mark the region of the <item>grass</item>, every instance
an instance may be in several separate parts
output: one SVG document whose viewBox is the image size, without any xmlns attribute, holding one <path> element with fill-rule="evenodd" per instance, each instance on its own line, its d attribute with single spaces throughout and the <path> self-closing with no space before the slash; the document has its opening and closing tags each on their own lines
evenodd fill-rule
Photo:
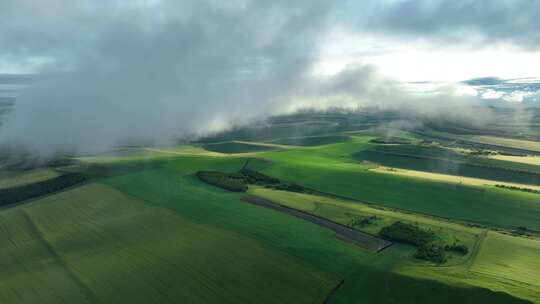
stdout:
<svg viewBox="0 0 540 304">
<path fill-rule="evenodd" d="M 481 232 L 480 229 L 417 214 L 400 212 L 396 210 L 392 210 L 329 197 L 298 193 L 289 192 L 257 187 L 250 187 L 249 193 L 265 198 L 285 206 L 311 213 L 374 235 L 378 235 L 382 228 L 390 225 L 398 221 L 417 225 L 424 229 L 430 229 L 437 232 L 438 236 L 447 243 L 451 243 L 458 238 L 460 243 L 466 244 L 469 248 L 473 248 L 478 237 Z M 459 255 L 452 255 L 449 264 L 461 263 L 469 258 L 470 254 L 465 256 Z M 370 223 L 365 225 L 356 225 L 354 221 L 370 217 L 377 218 Z M 409 257 L 409 261 L 420 262 Z"/>
<path fill-rule="evenodd" d="M 526 284 L 537 291 L 540 299 L 540 240 L 513 236 L 503 234 L 494 232 L 489 232 L 471 270 L 483 274 Z"/>
<path fill-rule="evenodd" d="M 167 209 L 156 208 L 107 186 L 91 184 L 15 209 L 3 214 L 4 218 L 15 219 L 15 223 L 4 224 L 2 232 L 3 248 L 1 259 L 3 279 L 0 294 L 3 303 L 20 302 L 58 303 L 64 301 L 71 303 L 95 302 L 104 303 L 175 303 L 180 299 L 189 303 L 246 303 L 254 299 L 267 303 L 282 303 L 292 299 L 300 303 L 322 302 L 328 292 L 337 282 L 336 276 L 308 265 L 300 260 L 273 249 L 261 242 L 230 231 L 195 222 Z M 33 274 L 41 269 L 48 270 L 40 277 Z M 40 278 L 46 281 L 40 286 Z"/>
<path fill-rule="evenodd" d="M 489 225 L 508 227 L 523 226 L 540 231 L 540 204 L 538 204 L 538 195 L 490 187 L 476 187 L 416 179 L 368 171 L 375 166 L 360 163 L 349 156 L 355 152 L 373 146 L 368 143 L 370 138 L 358 138 L 347 142 L 314 148 L 302 148 L 279 152 L 266 152 L 258 155 L 273 161 L 272 165 L 262 171 L 263 173 L 307 187 L 332 194 L 393 208 L 397 208 L 457 220 L 469 221 Z"/>
<path fill-rule="evenodd" d="M 0 253 L 0 266 L 2 270 L 0 274 L 0 302 L 5 303 L 88 303 L 81 294 L 79 286 L 72 279 L 55 255 L 51 253 L 48 244 L 35 231 L 32 224 L 21 208 L 13 208 L 0 213 L 0 245 L 2 249 Z"/>
<path fill-rule="evenodd" d="M 53 178 L 57 177 L 60 175 L 57 171 L 50 169 L 34 169 L 36 170 L 22 171 L 13 172 L 7 171 L 0 171 L 0 189 L 4 189 L 13 187 L 26 185 L 47 180 Z"/>
<path fill-rule="evenodd" d="M 202 183 L 192 175 L 192 171 L 189 167 L 193 164 L 193 160 L 178 159 L 167 164 L 165 168 L 112 178 L 106 181 L 110 185 L 133 196 L 152 204 L 173 210 L 193 221 L 228 231 L 233 231 L 244 236 L 255 239 L 272 248 L 302 261 L 325 272 L 336 274 L 350 283 L 365 279 L 355 275 L 364 271 L 376 271 L 380 277 L 392 276 L 392 265 L 397 261 L 402 261 L 404 255 L 410 257 L 413 252 L 407 248 L 397 246 L 381 255 L 372 254 L 359 248 L 336 239 L 331 231 L 299 219 L 271 210 L 244 203 L 238 200 L 240 196 Z M 199 167 L 211 167 L 220 171 L 232 170 L 235 166 L 239 166 L 238 162 L 229 163 L 222 159 L 200 159 Z M 399 280 L 391 281 L 389 294 L 396 299 L 401 291 L 401 279 L 415 284 L 415 279 L 398 276 Z M 357 300 L 373 297 L 377 290 L 357 286 L 354 294 Z M 444 288 L 454 288 L 454 299 L 462 299 L 467 297 L 467 291 L 458 285 Z M 503 295 L 496 295 L 507 301 L 512 302 L 517 300 Z M 412 294 L 429 292 L 423 289 L 408 291 Z M 431 298 L 438 299 L 437 293 L 431 293 Z M 358 297 L 358 289 L 365 295 Z M 442 281 L 441 286 L 448 284 Z M 386 264 L 388 260 L 395 261 Z M 371 269 L 377 263 L 376 269 Z M 345 289 L 345 294 L 350 293 Z"/>
<path fill-rule="evenodd" d="M 483 302 L 483 301 L 504 303 L 516 299 L 508 298 L 499 293 L 500 298 L 496 297 L 486 300 L 494 294 L 486 294 L 486 290 L 478 287 L 485 287 L 502 292 L 508 292 L 535 301 L 540 300 L 528 287 L 490 277 L 483 274 L 469 273 L 468 268 L 477 250 L 483 230 L 456 223 L 441 220 L 417 214 L 405 213 L 322 196 L 288 192 L 256 187 L 251 187 L 249 192 L 290 207 L 308 212 L 346 224 L 355 218 L 375 215 L 378 219 L 374 224 L 363 227 L 354 227 L 360 230 L 376 234 L 381 228 L 398 220 L 417 224 L 425 229 L 429 228 L 437 232 L 439 236 L 450 241 L 457 238 L 472 250 L 466 256 L 454 255 L 444 267 L 430 267 L 428 263 L 413 259 L 414 249 L 410 246 L 396 244 L 382 252 L 379 257 L 345 279 L 345 283 L 335 295 L 333 303 L 351 303 L 361 299 L 368 303 L 422 303 L 433 302 L 436 294 L 437 303 L 452 303 L 456 301 L 467 303 Z M 381 286 L 385 286 L 385 292 L 371 293 L 366 290 L 381 290 Z M 470 285 L 464 289 L 465 282 Z M 538 270 L 535 265 L 531 269 Z"/>
<path fill-rule="evenodd" d="M 0 298 L 3 302 L 69 303 L 102 302 L 162 303 L 183 301 L 191 303 L 286 302 L 322 302 L 328 293 L 342 278 L 346 281 L 331 300 L 335 303 L 356 301 L 390 303 L 400 298 L 404 304 L 418 298 L 440 302 L 453 300 L 464 302 L 470 298 L 479 302 L 502 303 L 522 303 L 519 299 L 484 289 L 466 287 L 451 281 L 422 279 L 397 273 L 394 268 L 413 253 L 407 246 L 393 246 L 379 254 L 374 254 L 337 239 L 331 231 L 285 214 L 239 201 L 241 194 L 233 193 L 202 183 L 193 174 L 200 170 L 234 172 L 244 166 L 246 158 L 236 157 L 214 157 L 195 155 L 160 154 L 154 158 L 130 158 L 114 165 L 147 168 L 94 179 L 101 184 L 93 183 L 0 212 L 0 245 L 0 266 L 7 271 L 1 273 Z M 307 167 L 313 166 L 346 172 L 361 169 L 366 172 L 369 167 L 360 165 L 345 156 L 363 144 L 362 139 L 341 145 L 299 149 L 295 163 Z M 264 161 L 252 160 L 249 168 L 275 168 Z M 377 286 L 385 286 L 384 294 Z"/>
</svg>

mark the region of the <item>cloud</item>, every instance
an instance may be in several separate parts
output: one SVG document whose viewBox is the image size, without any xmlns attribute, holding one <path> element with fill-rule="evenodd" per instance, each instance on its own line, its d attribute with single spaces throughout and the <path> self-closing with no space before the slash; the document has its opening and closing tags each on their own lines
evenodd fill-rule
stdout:
<svg viewBox="0 0 540 304">
<path fill-rule="evenodd" d="M 516 14 L 531 27 L 539 21 L 530 18 L 532 1 L 519 1 L 516 8 L 503 1 L 467 1 L 460 4 L 444 1 L 366 1 L 360 21 L 353 25 L 336 17 L 344 14 L 348 7 L 331 1 L 321 0 L 234 1 L 200 0 L 109 1 L 105 2 L 56 0 L 0 1 L 0 59 L 8 58 L 15 66 L 29 64 L 37 75 L 32 85 L 19 92 L 13 109 L 0 128 L 0 143 L 24 147 L 46 156 L 63 151 L 83 153 L 102 151 L 119 144 L 143 140 L 158 143 L 169 142 L 180 137 L 208 132 L 301 106 L 324 107 L 339 105 L 369 105 L 437 116 L 451 108 L 456 117 L 468 119 L 472 114 L 469 103 L 475 103 L 478 98 L 458 96 L 453 87 L 439 87 L 437 94 L 420 95 L 409 92 L 397 82 L 380 75 L 375 67 L 364 65 L 350 67 L 335 75 L 322 78 L 311 75 L 310 71 L 318 58 L 319 45 L 329 31 L 336 27 L 350 26 L 351 30 L 409 34 L 438 37 L 447 33 L 474 32 L 487 39 L 503 40 L 531 46 L 538 40 L 536 33 L 506 16 L 497 23 L 498 31 L 488 26 L 488 20 L 500 14 Z M 524 43 L 527 32 L 531 41 Z"/>
<path fill-rule="evenodd" d="M 449 83 L 429 83 L 430 89 L 415 90 L 410 84 L 398 82 L 381 74 L 375 66 L 357 64 L 348 66 L 340 72 L 334 75 L 306 79 L 302 82 L 303 86 L 297 91 L 298 95 L 291 97 L 293 110 L 310 107 L 316 107 L 323 109 L 338 106 L 355 110 L 364 108 L 377 109 L 383 111 L 391 111 L 400 112 L 404 118 L 419 119 L 426 118 L 430 119 L 452 121 L 480 126 L 492 123 L 495 118 L 493 111 L 485 105 L 481 97 L 462 93 L 459 86 Z"/>
<path fill-rule="evenodd" d="M 476 46 L 483 45 L 491 45 L 497 43 L 507 43 L 528 49 L 538 49 L 540 45 L 540 15 L 540 2 L 533 0 L 464 0 L 460 1 L 450 0 L 396 0 L 394 1 L 372 1 L 353 4 L 359 17 L 351 16 L 355 24 L 361 28 L 393 35 L 400 34 L 406 35 L 410 38 L 425 38 L 448 43 L 468 42 L 477 41 Z"/>
<path fill-rule="evenodd" d="M 186 134 L 201 133 L 218 128 L 223 128 L 232 122 L 269 113 L 281 94 L 288 92 L 309 65 L 318 35 L 325 29 L 324 24 L 328 9 L 326 1 L 276 1 L 270 2 L 234 1 L 229 4 L 213 1 L 160 2 L 149 10 L 145 5 L 137 6 L 110 5 L 106 8 L 94 8 L 90 2 L 57 15 L 54 11 L 64 1 L 53 1 L 55 5 L 40 7 L 46 16 L 35 19 L 32 28 L 24 27 L 19 31 L 24 38 L 11 37 L 15 54 L 18 49 L 35 50 L 41 56 L 54 56 L 56 64 L 40 68 L 41 79 L 19 95 L 15 108 L 0 130 L 0 140 L 5 143 L 20 145 L 49 155 L 59 150 L 85 152 L 100 151 L 130 139 L 150 139 L 154 141 L 167 141 Z M 31 17 L 36 15 L 24 5 L 30 1 L 22 1 L 22 8 Z M 45 14 L 51 10 L 51 17 Z"/>
</svg>

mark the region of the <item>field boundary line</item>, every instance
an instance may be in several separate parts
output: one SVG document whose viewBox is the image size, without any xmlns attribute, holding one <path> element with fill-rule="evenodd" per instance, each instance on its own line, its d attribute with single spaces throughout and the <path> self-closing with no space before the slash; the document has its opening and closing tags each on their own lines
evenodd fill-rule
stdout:
<svg viewBox="0 0 540 304">
<path fill-rule="evenodd" d="M 241 198 L 242 201 L 258 206 L 263 207 L 287 214 L 309 222 L 330 230 L 335 233 L 336 238 L 358 246 L 366 250 L 378 253 L 392 245 L 394 243 L 389 241 L 365 232 L 359 231 L 344 225 L 322 217 L 282 205 L 261 197 L 250 195 L 248 195 Z"/>
<path fill-rule="evenodd" d="M 483 243 L 489 232 L 488 230 L 484 230 L 479 234 L 478 239 L 473 248 L 468 266 L 467 267 L 467 271 L 474 272 L 470 270 L 472 266 L 473 266 L 480 251 Z"/>
<path fill-rule="evenodd" d="M 340 287 L 344 284 L 344 280 L 341 280 L 329 293 L 325 299 L 323 303 L 323 304 L 327 304 L 331 303 L 331 301 L 334 296 L 337 292 Z"/>
<path fill-rule="evenodd" d="M 65 260 L 58 253 L 44 236 L 44 235 L 31 218 L 29 214 L 23 209 L 18 210 L 22 216 L 27 222 L 32 233 L 36 235 L 54 259 L 66 272 L 68 276 L 79 288 L 81 292 L 84 297 L 88 302 L 97 304 L 99 302 L 96 297 L 92 290 L 83 282 L 69 266 Z"/>
</svg>

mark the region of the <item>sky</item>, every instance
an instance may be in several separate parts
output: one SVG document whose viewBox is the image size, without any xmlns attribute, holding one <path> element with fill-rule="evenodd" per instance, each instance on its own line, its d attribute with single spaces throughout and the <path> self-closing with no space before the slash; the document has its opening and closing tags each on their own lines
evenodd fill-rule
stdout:
<svg viewBox="0 0 540 304">
<path fill-rule="evenodd" d="M 535 0 L 366 0 L 362 1 L 278 0 L 273 1 L 237 0 L 224 1 L 212 0 L 147 0 L 98 2 L 89 0 L 5 0 L 0 2 L 0 94 L 18 96 L 13 109 L 4 119 L 0 132 L 0 144 L 20 146 L 47 155 L 63 151 L 98 152 L 132 140 L 146 139 L 156 143 L 166 143 L 181 137 L 201 135 L 276 114 L 308 107 L 324 108 L 333 106 L 356 107 L 363 105 L 415 111 L 427 115 L 441 115 L 450 108 L 464 120 L 474 114 L 471 107 L 481 104 L 483 100 L 498 100 L 510 103 L 537 103 L 540 90 L 540 2 Z M 23 85 L 10 83 L 11 74 L 31 74 L 34 80 Z"/>
</svg>

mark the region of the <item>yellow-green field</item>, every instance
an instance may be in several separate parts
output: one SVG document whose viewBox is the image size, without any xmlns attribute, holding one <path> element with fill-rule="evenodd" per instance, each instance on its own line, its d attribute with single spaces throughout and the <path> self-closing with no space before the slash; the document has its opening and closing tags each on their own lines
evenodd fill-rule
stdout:
<svg viewBox="0 0 540 304">
<path fill-rule="evenodd" d="M 530 285 L 531 289 L 536 289 L 540 293 L 540 240 L 514 236 L 493 232 L 489 232 L 475 260 L 475 262 L 471 270 L 483 274 Z"/>
<path fill-rule="evenodd" d="M 534 185 L 528 185 L 515 183 L 503 182 L 499 181 L 468 177 L 453 175 L 429 172 L 397 168 L 385 167 L 377 167 L 379 168 L 370 169 L 370 171 L 379 173 L 390 174 L 414 178 L 424 179 L 446 183 L 459 184 L 474 186 L 488 186 L 501 185 L 536 190 L 540 190 L 540 186 Z"/>
<path fill-rule="evenodd" d="M 533 165 L 540 165 L 540 156 L 517 156 L 497 155 L 492 155 L 488 157 L 491 158 L 500 160 L 507 161 L 508 161 Z"/>
<path fill-rule="evenodd" d="M 56 177 L 60 175 L 59 173 L 53 170 L 49 169 L 37 169 L 33 170 L 18 172 L 12 172 L 0 171 L 0 189 L 3 189 L 12 187 L 25 185 L 37 182 L 44 181 Z"/>
<path fill-rule="evenodd" d="M 402 275 L 424 279 L 434 279 L 451 284 L 461 284 L 465 283 L 515 295 L 536 302 L 540 302 L 540 289 L 538 277 L 540 266 L 540 240 L 509 236 L 491 231 L 486 234 L 486 230 L 462 224 L 412 213 L 405 213 L 395 210 L 371 206 L 359 203 L 322 196 L 288 192 L 256 187 L 251 187 L 249 192 L 289 207 L 301 210 L 345 224 L 350 224 L 351 219 L 359 217 L 376 215 L 379 219 L 376 223 L 363 227 L 355 227 L 356 229 L 377 235 L 381 228 L 399 220 L 435 230 L 441 237 L 457 238 L 469 247 L 470 251 L 466 256 L 453 256 L 444 266 L 435 266 L 426 264 L 412 258 L 412 252 L 402 254 L 392 271 Z M 389 251 L 399 252 L 402 248 L 398 247 Z"/>
<path fill-rule="evenodd" d="M 98 184 L 90 184 L 4 211 L 0 215 L 0 303 L 179 303 L 244 303 L 252 301 L 271 303 L 282 303 L 292 299 L 297 303 L 320 303 L 338 280 L 335 276 L 320 271 L 296 259 L 267 247 L 262 243 L 232 232 L 193 222 L 169 210 L 150 206 L 110 187 Z"/>
<path fill-rule="evenodd" d="M 351 225 L 351 221 L 360 218 L 370 216 L 377 216 L 378 219 L 373 223 L 365 226 L 353 226 L 355 229 L 377 235 L 382 228 L 391 224 L 397 221 L 402 221 L 417 224 L 425 228 L 429 228 L 437 231 L 440 236 L 445 238 L 458 239 L 470 248 L 474 248 L 477 240 L 482 231 L 481 229 L 422 215 L 418 214 L 402 212 L 385 208 L 375 207 L 364 204 L 327 197 L 307 194 L 289 192 L 257 187 L 251 187 L 249 191 L 251 194 L 265 198 L 284 206 L 304 211 L 326 218 L 345 225 Z M 461 263 L 469 259 L 470 254 L 463 256 L 453 256 L 449 264 Z"/>
<path fill-rule="evenodd" d="M 508 147 L 512 148 L 523 149 L 540 152 L 540 142 L 508 138 L 500 137 L 485 135 L 476 135 L 472 136 L 463 136 L 461 137 L 472 141 L 484 144 L 496 145 Z"/>
</svg>

